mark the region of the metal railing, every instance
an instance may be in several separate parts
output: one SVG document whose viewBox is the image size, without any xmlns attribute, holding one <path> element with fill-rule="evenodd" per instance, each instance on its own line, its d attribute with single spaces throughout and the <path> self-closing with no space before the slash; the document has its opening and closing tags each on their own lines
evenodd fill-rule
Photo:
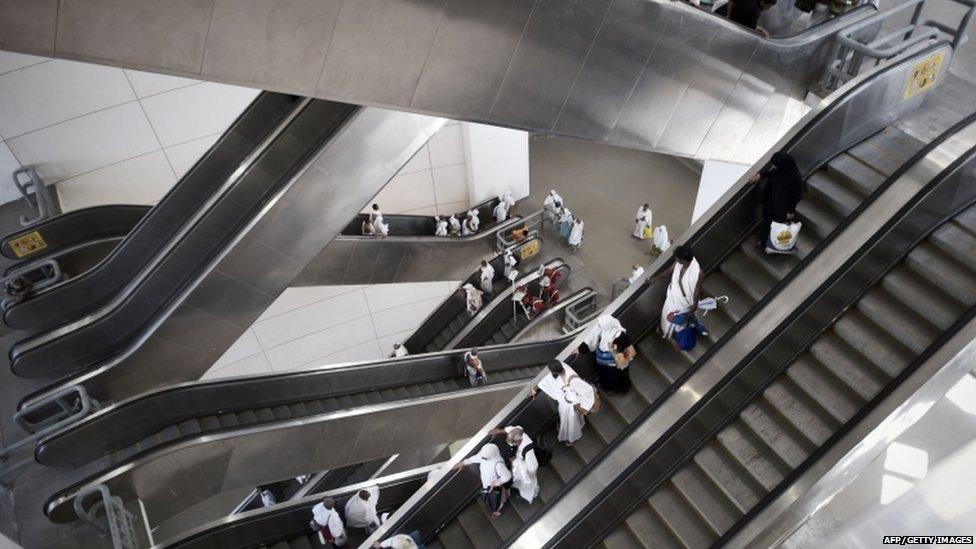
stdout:
<svg viewBox="0 0 976 549">
<path fill-rule="evenodd" d="M 545 219 L 544 210 L 539 210 L 523 218 L 521 224 L 508 230 L 499 230 L 496 234 L 496 250 L 500 252 L 525 240 L 533 236 L 538 236 L 542 231 Z M 516 238 L 512 233 L 517 228 L 523 228 L 527 231 L 526 236 L 520 239 Z"/>
<path fill-rule="evenodd" d="M 22 300 L 33 292 L 38 292 L 62 282 L 66 278 L 56 259 L 49 259 L 30 264 L 13 270 L 0 280 L 0 285 L 5 293 L 3 299 L 0 303 L 0 309 L 5 310 L 11 305 Z M 15 287 L 19 288 L 18 293 L 13 292 Z"/>
<path fill-rule="evenodd" d="M 565 312 L 563 327 L 563 334 L 570 334 L 589 322 L 599 314 L 600 310 L 598 307 L 598 294 L 594 293 L 588 297 L 567 306 Z"/>
<path fill-rule="evenodd" d="M 37 217 L 30 218 L 25 215 L 20 215 L 20 222 L 22 226 L 28 226 L 60 214 L 61 210 L 51 189 L 45 185 L 33 166 L 25 166 L 14 171 L 12 175 L 15 188 L 19 191 L 28 208 L 37 211 Z M 26 181 L 21 178 L 26 175 Z"/>
<path fill-rule="evenodd" d="M 114 549 L 135 549 L 139 548 L 135 527 L 135 522 L 132 514 L 124 508 L 123 500 L 117 496 L 112 496 L 107 486 L 99 484 L 80 491 L 74 502 L 74 509 L 79 518 L 91 524 L 104 535 L 109 536 Z"/>
<path fill-rule="evenodd" d="M 98 410 L 98 403 L 89 397 L 84 387 L 77 385 L 69 387 L 17 412 L 14 416 L 14 421 L 30 435 L 0 449 L 0 487 L 8 489 L 13 483 L 5 477 L 11 472 L 34 461 L 32 456 L 16 462 L 7 461 L 13 453 L 37 441 L 51 433 L 77 421 Z"/>
<path fill-rule="evenodd" d="M 858 75 L 865 60 L 873 60 L 876 65 L 920 45 L 937 40 L 944 35 L 950 36 L 954 52 L 969 39 L 967 30 L 976 9 L 976 0 L 950 0 L 967 8 L 958 25 L 954 27 L 934 20 L 920 20 L 926 0 L 908 0 L 901 4 L 873 15 L 838 32 L 836 36 L 822 85 L 826 90 L 834 90 Z M 909 10 L 913 10 L 909 24 L 879 36 L 884 21 Z M 937 66 L 932 78 L 939 76 Z"/>
</svg>

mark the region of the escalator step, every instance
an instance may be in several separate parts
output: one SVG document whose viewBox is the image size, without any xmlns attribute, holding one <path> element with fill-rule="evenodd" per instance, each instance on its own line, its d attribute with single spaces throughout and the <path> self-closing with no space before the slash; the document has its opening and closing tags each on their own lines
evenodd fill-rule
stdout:
<svg viewBox="0 0 976 549">
<path fill-rule="evenodd" d="M 601 440 L 608 444 L 614 440 L 623 432 L 627 425 L 620 416 L 608 408 L 607 413 L 599 413 L 588 416 L 587 420 L 599 436 Z"/>
<path fill-rule="evenodd" d="M 423 395 L 428 396 L 433 395 L 438 393 L 437 388 L 433 384 L 429 383 L 425 383 L 419 387 Z"/>
<path fill-rule="evenodd" d="M 910 296 L 910 299 L 904 299 L 903 303 L 911 308 L 919 315 L 927 319 L 940 329 L 945 331 L 961 315 L 964 309 L 961 303 L 953 298 L 905 265 L 901 264 L 892 269 L 881 281 L 881 285 L 890 294 L 894 296 Z"/>
<path fill-rule="evenodd" d="M 748 238 L 739 246 L 739 251 L 743 253 L 757 265 L 763 268 L 767 274 L 771 276 L 777 281 L 781 281 L 800 263 L 801 259 L 798 255 L 792 254 L 768 254 L 756 246 L 753 239 Z"/>
<path fill-rule="evenodd" d="M 832 330 L 862 355 L 881 369 L 890 377 L 897 376 L 914 357 L 910 351 L 900 343 L 878 327 L 856 310 L 848 310 L 834 325 Z"/>
<path fill-rule="evenodd" d="M 275 420 L 275 415 L 271 409 L 266 407 L 258 408 L 259 409 L 254 410 L 254 414 L 259 422 L 269 422 Z"/>
<path fill-rule="evenodd" d="M 492 519 L 484 513 L 480 502 L 476 500 L 462 511 L 458 517 L 458 521 L 475 548 L 478 549 L 494 549 L 498 547 L 502 540 L 499 534 L 492 524 Z"/>
<path fill-rule="evenodd" d="M 436 352 L 440 350 L 434 343 L 429 343 L 425 348 L 425 352 L 430 353 Z"/>
<path fill-rule="evenodd" d="M 444 528 L 437 533 L 437 537 L 446 548 L 450 549 L 471 547 L 473 544 L 466 534 L 457 520 L 452 520 L 447 523 Z M 473 503 L 474 506 L 479 503 Z"/>
<path fill-rule="evenodd" d="M 141 451 L 137 448 L 135 444 L 131 444 L 114 453 L 113 457 L 116 463 L 124 462 L 127 461 Z"/>
<path fill-rule="evenodd" d="M 558 475 L 561 479 L 563 484 L 567 483 L 581 470 L 584 465 L 582 458 L 571 447 L 567 447 L 561 444 L 559 444 L 553 448 L 553 456 L 550 462 Z"/>
<path fill-rule="evenodd" d="M 503 382 L 512 380 L 511 372 L 508 370 L 501 370 L 499 371 L 491 372 L 490 376 L 491 382 Z"/>
<path fill-rule="evenodd" d="M 399 398 L 396 392 L 392 389 L 384 389 L 379 392 L 383 402 L 390 402 L 398 399 Z"/>
<path fill-rule="evenodd" d="M 441 543 L 440 539 L 435 537 L 435 538 L 425 543 L 425 547 L 429 549 L 445 549 L 445 546 Z"/>
<path fill-rule="evenodd" d="M 776 280 L 763 269 L 740 251 L 735 251 L 720 264 L 719 269 L 755 301 L 762 299 L 776 285 Z"/>
<path fill-rule="evenodd" d="M 510 321 L 501 327 L 501 332 L 505 335 L 506 340 L 510 340 L 513 337 L 517 330 L 513 322 Z"/>
<path fill-rule="evenodd" d="M 330 398 L 319 399 L 319 402 L 323 408 L 322 413 L 329 413 L 334 412 L 342 408 L 342 406 L 337 398 L 328 397 Z"/>
<path fill-rule="evenodd" d="M 384 402 L 383 397 L 379 391 L 370 391 L 363 394 L 367 400 L 369 404 L 380 404 Z"/>
<path fill-rule="evenodd" d="M 889 334 L 895 337 L 916 354 L 923 352 L 937 337 L 942 332 L 882 288 L 874 287 L 869 290 L 858 302 L 856 306 L 858 310 Z"/>
<path fill-rule="evenodd" d="M 865 197 L 869 195 L 885 181 L 886 177 L 874 169 L 849 154 L 844 153 L 830 160 L 827 168 L 837 180 L 849 186 L 852 190 Z"/>
<path fill-rule="evenodd" d="M 626 525 L 626 528 L 641 547 L 650 549 L 665 548 L 677 548 L 681 546 L 675 538 L 648 504 L 646 503 L 637 507 L 627 518 L 622 526 Z M 612 545 L 608 543 L 608 547 L 619 547 L 616 545 Z M 628 544 L 620 547 L 630 547 Z M 606 541 L 611 541 L 609 536 Z"/>
<path fill-rule="evenodd" d="M 721 305 L 722 308 L 732 320 L 738 321 L 756 304 L 757 300 L 749 295 L 735 282 L 719 271 L 714 271 L 706 276 L 702 286 L 705 293 L 712 296 L 729 296 L 729 302 Z"/>
<path fill-rule="evenodd" d="M 780 376 L 765 389 L 763 396 L 773 409 L 808 441 L 818 446 L 824 443 L 839 426 L 829 414 L 812 401 L 808 400 L 799 388 L 792 384 L 787 376 Z"/>
<path fill-rule="evenodd" d="M 841 215 L 848 216 L 860 205 L 863 199 L 860 195 L 853 191 L 842 182 L 837 180 L 828 170 L 820 170 L 808 178 L 807 185 L 813 195 Z"/>
<path fill-rule="evenodd" d="M 282 541 L 274 544 L 269 547 L 269 549 L 290 549 L 294 547 L 298 547 L 299 546 L 294 544 L 287 541 Z M 298 539 L 296 538 L 295 540 L 291 540 L 297 543 Z"/>
<path fill-rule="evenodd" d="M 453 390 L 453 385 L 449 386 L 445 381 L 437 381 L 432 384 L 435 393 L 440 394 Z"/>
<path fill-rule="evenodd" d="M 649 503 L 658 516 L 675 537 L 687 547 L 708 547 L 716 540 L 717 535 L 710 530 L 698 514 L 694 512 L 683 498 L 678 493 L 670 482 L 662 485 L 649 497 Z"/>
<path fill-rule="evenodd" d="M 309 411 L 304 405 L 303 403 L 300 402 L 288 404 L 289 413 L 291 417 L 305 417 L 309 415 Z"/>
<path fill-rule="evenodd" d="M 405 388 L 409 394 L 410 398 L 416 398 L 426 396 L 420 386 L 416 385 L 410 385 Z"/>
<path fill-rule="evenodd" d="M 584 429 L 582 437 L 573 444 L 572 450 L 576 452 L 580 459 L 585 463 L 590 463 L 607 445 L 594 429 Z"/>
<path fill-rule="evenodd" d="M 766 495 L 764 491 L 747 472 L 732 459 L 714 440 L 705 446 L 693 457 L 694 461 L 715 486 L 724 492 L 726 496 L 737 508 L 740 512 L 745 513 L 757 504 Z"/>
<path fill-rule="evenodd" d="M 253 410 L 245 410 L 245 411 L 237 413 L 237 416 L 239 424 L 244 425 L 255 423 L 259 421 L 259 419 L 256 415 Z"/>
<path fill-rule="evenodd" d="M 965 229 L 976 237 L 976 206 L 972 206 L 959 214 L 951 222 Z"/>
<path fill-rule="evenodd" d="M 806 459 L 810 452 L 808 448 L 809 442 L 804 439 L 765 405 L 759 401 L 752 401 L 740 412 L 740 418 L 764 444 L 774 452 L 788 466 L 795 469 Z"/>
<path fill-rule="evenodd" d="M 222 427 L 235 427 L 239 425 L 239 421 L 237 415 L 233 413 L 224 413 L 216 416 L 219 423 Z"/>
<path fill-rule="evenodd" d="M 450 322 L 449 327 L 456 333 L 461 330 L 466 323 L 459 318 L 457 318 Z"/>
<path fill-rule="evenodd" d="M 675 351 L 671 343 L 656 334 L 651 334 L 641 340 L 637 347 L 640 355 L 647 359 L 656 374 L 662 377 L 670 385 L 692 365 L 679 353 Z"/>
<path fill-rule="evenodd" d="M 339 405 L 339 409 L 346 410 L 355 407 L 355 402 L 350 395 L 343 395 L 336 399 Z"/>
<path fill-rule="evenodd" d="M 304 536 L 299 536 L 291 540 L 288 544 L 288 549 L 312 549 L 320 546 L 317 542 L 313 542 L 307 535 L 302 535 Z"/>
<path fill-rule="evenodd" d="M 356 407 L 364 406 L 370 403 L 368 399 L 365 394 L 361 393 L 356 393 L 351 396 L 353 401 Z"/>
<path fill-rule="evenodd" d="M 303 403 L 309 415 L 313 415 L 321 413 L 324 411 L 321 401 L 317 400 L 310 400 Z"/>
<path fill-rule="evenodd" d="M 393 400 L 402 400 L 411 398 L 411 394 L 407 388 L 403 386 L 400 386 L 393 389 L 396 398 Z"/>
<path fill-rule="evenodd" d="M 179 423 L 177 425 L 182 436 L 192 435 L 201 432 L 201 427 L 197 418 L 193 418 Z"/>
<path fill-rule="evenodd" d="M 697 512 L 709 526 L 713 533 L 720 535 L 730 528 L 742 515 L 726 497 L 698 468 L 693 462 L 689 462 L 675 473 L 672 478 L 672 485 Z"/>
<path fill-rule="evenodd" d="M 874 397 L 889 380 L 883 371 L 867 362 L 863 356 L 859 354 L 843 339 L 833 332 L 825 332 L 811 346 L 808 352 L 820 365 L 829 371 L 863 400 L 869 400 Z"/>
<path fill-rule="evenodd" d="M 445 348 L 449 340 L 443 335 L 438 335 L 434 340 L 433 344 L 437 350 L 441 350 Z"/>
<path fill-rule="evenodd" d="M 218 416 L 211 415 L 200 418 L 201 431 L 206 432 L 212 432 L 221 428 L 221 425 L 217 417 Z"/>
<path fill-rule="evenodd" d="M 929 243 L 923 242 L 914 248 L 907 256 L 906 264 L 925 278 L 962 303 L 971 303 L 976 301 L 976 278 L 971 271 L 945 254 Z"/>
<path fill-rule="evenodd" d="M 717 439 L 726 452 L 766 491 L 771 490 L 782 481 L 788 471 L 779 459 L 753 435 L 741 421 L 735 421 L 717 434 Z"/>
<path fill-rule="evenodd" d="M 272 412 L 275 418 L 280 420 L 289 419 L 292 417 L 288 405 L 279 405 L 271 409 Z"/>
<path fill-rule="evenodd" d="M 801 201 L 796 208 L 798 216 L 803 224 L 803 230 L 807 231 L 811 231 L 822 239 L 826 238 L 840 223 L 842 219 L 841 215 L 830 208 L 830 207 L 811 196 L 806 199 Z"/>
<path fill-rule="evenodd" d="M 491 341 L 495 344 L 506 344 L 507 340 L 504 334 L 500 332 L 497 332 L 491 335 Z"/>
<path fill-rule="evenodd" d="M 930 236 L 929 240 L 934 246 L 972 271 L 976 271 L 976 236 L 961 226 L 955 223 L 945 223 Z"/>
<path fill-rule="evenodd" d="M 807 354 L 803 354 L 787 369 L 787 375 L 802 389 L 833 417 L 837 421 L 843 423 L 853 417 L 861 407 L 863 402 L 852 390 L 821 367 Z"/>
<path fill-rule="evenodd" d="M 151 449 L 157 446 L 158 444 L 155 434 L 146 437 L 137 442 L 135 445 L 139 451 L 146 451 Z"/>
<path fill-rule="evenodd" d="M 180 431 L 177 425 L 173 424 L 166 427 L 157 433 L 160 441 L 164 443 L 177 438 L 181 435 Z"/>
</svg>

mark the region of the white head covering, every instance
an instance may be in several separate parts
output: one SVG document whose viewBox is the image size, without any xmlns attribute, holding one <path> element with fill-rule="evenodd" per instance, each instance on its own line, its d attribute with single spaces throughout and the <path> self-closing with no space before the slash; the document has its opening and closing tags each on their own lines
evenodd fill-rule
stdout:
<svg viewBox="0 0 976 549">
<path fill-rule="evenodd" d="M 613 341 L 622 334 L 626 332 L 619 320 L 608 314 L 604 314 L 599 317 L 594 325 L 588 333 L 585 342 L 592 350 L 598 348 L 602 351 L 609 352 Z"/>
<path fill-rule="evenodd" d="M 502 458 L 498 447 L 493 443 L 488 443 L 483 446 L 477 456 L 482 485 L 486 489 L 496 484 L 502 484 L 511 479 L 511 474 Z"/>
<path fill-rule="evenodd" d="M 471 292 L 476 291 L 476 289 L 471 283 L 467 283 L 462 286 L 463 291 L 464 290 L 470 294 Z"/>
</svg>

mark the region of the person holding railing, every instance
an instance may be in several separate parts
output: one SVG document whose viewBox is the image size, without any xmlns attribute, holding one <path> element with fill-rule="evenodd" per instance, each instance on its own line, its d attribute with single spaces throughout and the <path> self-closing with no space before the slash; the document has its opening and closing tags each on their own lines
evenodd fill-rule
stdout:
<svg viewBox="0 0 976 549">
<path fill-rule="evenodd" d="M 730 0 L 729 2 L 716 10 L 716 14 L 724 16 L 734 22 L 751 29 L 755 30 L 767 38 L 771 37 L 764 28 L 758 26 L 759 19 L 761 14 L 776 5 L 777 0 Z"/>
</svg>

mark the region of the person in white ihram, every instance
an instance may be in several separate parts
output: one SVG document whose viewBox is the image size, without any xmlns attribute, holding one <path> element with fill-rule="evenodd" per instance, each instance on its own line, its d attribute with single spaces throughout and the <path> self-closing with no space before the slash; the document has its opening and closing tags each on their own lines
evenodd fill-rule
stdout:
<svg viewBox="0 0 976 549">
<path fill-rule="evenodd" d="M 515 454 L 511 459 L 511 469 L 513 480 L 512 487 L 518 490 L 520 496 L 530 505 L 540 492 L 537 475 L 539 464 L 534 449 L 529 447 L 533 442 L 520 426 L 508 426 L 502 429 L 494 429 L 488 433 L 492 436 L 496 436 L 505 433 L 507 444 L 516 448 Z"/>
<path fill-rule="evenodd" d="M 509 207 L 505 201 L 501 201 L 494 207 L 493 212 L 494 216 L 497 223 L 501 223 L 505 221 L 508 217 Z"/>
<path fill-rule="evenodd" d="M 314 506 L 312 510 L 313 514 L 313 520 L 320 528 L 320 536 L 331 542 L 334 547 L 341 547 L 346 543 L 347 538 L 343 524 L 338 512 L 335 508 L 335 501 L 330 497 L 326 497 L 319 503 Z"/>
<path fill-rule="evenodd" d="M 500 201 L 506 203 L 506 210 L 509 212 L 513 211 L 516 202 L 512 194 L 511 190 L 506 190 L 503 194 L 498 197 Z"/>
<path fill-rule="evenodd" d="M 645 203 L 638 209 L 635 220 L 635 227 L 632 236 L 640 240 L 645 239 L 645 232 L 647 229 L 652 227 L 652 220 L 653 216 L 649 204 Z"/>
<path fill-rule="evenodd" d="M 477 209 L 471 208 L 467 213 L 467 218 L 469 221 L 471 230 L 474 232 L 478 231 L 480 223 L 479 213 Z"/>
<path fill-rule="evenodd" d="M 435 236 L 448 236 L 448 223 L 444 219 L 439 216 L 435 216 Z"/>
<path fill-rule="evenodd" d="M 508 278 L 511 272 L 517 263 L 517 261 L 513 253 L 509 247 L 504 251 L 503 258 L 503 262 L 504 268 L 503 273 L 506 279 Z"/>
<path fill-rule="evenodd" d="M 552 222 L 556 222 L 563 204 L 563 198 L 554 190 L 550 190 L 544 201 L 544 210 L 547 216 Z"/>
<path fill-rule="evenodd" d="M 369 216 L 369 222 L 373 225 L 376 235 L 383 236 L 387 236 L 389 233 L 389 225 L 384 221 L 382 212 L 380 210 L 378 204 L 373 203 L 371 209 Z"/>
<path fill-rule="evenodd" d="M 571 254 L 575 254 L 581 245 L 583 240 L 584 230 L 584 222 L 579 218 L 574 216 L 574 221 L 570 231 L 569 236 L 567 241 L 569 245 Z"/>
<path fill-rule="evenodd" d="M 471 218 L 473 217 L 467 216 L 462 223 L 461 236 L 468 236 L 473 235 L 477 232 L 476 223 L 477 217 Z"/>
<path fill-rule="evenodd" d="M 494 267 L 483 259 L 480 264 L 480 282 L 482 291 L 489 294 L 493 293 L 493 285 L 495 273 Z"/>
<path fill-rule="evenodd" d="M 476 314 L 482 305 L 482 298 L 483 292 L 477 289 L 472 284 L 468 283 L 461 288 L 465 291 L 466 306 L 468 311 L 472 316 Z"/>
<path fill-rule="evenodd" d="M 670 338 L 674 330 L 674 324 L 668 319 L 669 313 L 683 313 L 692 311 L 696 309 L 701 289 L 701 268 L 690 247 L 682 245 L 674 249 L 675 262 L 670 268 L 655 276 L 647 279 L 646 284 L 650 285 L 665 276 L 671 276 L 660 318 L 660 329 L 663 337 Z"/>
<path fill-rule="evenodd" d="M 393 549 L 418 549 L 418 546 L 412 537 L 405 534 L 397 534 L 380 542 L 376 542 L 371 546 L 376 549 L 386 548 Z"/>
<path fill-rule="evenodd" d="M 593 386 L 582 380 L 572 368 L 559 360 L 552 360 L 548 365 L 548 373 L 539 384 L 537 388 L 533 388 L 530 393 L 534 399 L 539 389 L 558 403 L 559 426 L 557 440 L 569 446 L 582 437 L 582 429 L 585 424 L 585 418 L 577 407 L 587 410 L 593 409 L 596 399 L 596 394 Z"/>
<path fill-rule="evenodd" d="M 478 454 L 458 463 L 455 467 L 458 471 L 466 466 L 475 464 L 479 466 L 482 488 L 486 490 L 501 490 L 501 501 L 499 507 L 491 513 L 497 518 L 500 514 L 508 498 L 508 491 L 505 486 L 512 480 L 512 476 L 501 455 L 499 448 L 493 443 L 486 443 L 480 450 Z"/>
<path fill-rule="evenodd" d="M 462 228 L 461 222 L 452 214 L 448 220 L 449 228 L 449 234 L 455 236 L 460 235 Z"/>
<path fill-rule="evenodd" d="M 409 353 L 406 347 L 401 343 L 393 343 L 393 351 L 390 356 L 394 358 L 399 358 L 407 356 Z"/>
<path fill-rule="evenodd" d="M 349 498 L 345 506 L 345 513 L 346 525 L 351 528 L 363 528 L 370 534 L 380 526 L 381 521 L 377 514 L 376 508 L 379 495 L 379 487 L 375 485 L 361 490 L 356 494 Z"/>
</svg>

